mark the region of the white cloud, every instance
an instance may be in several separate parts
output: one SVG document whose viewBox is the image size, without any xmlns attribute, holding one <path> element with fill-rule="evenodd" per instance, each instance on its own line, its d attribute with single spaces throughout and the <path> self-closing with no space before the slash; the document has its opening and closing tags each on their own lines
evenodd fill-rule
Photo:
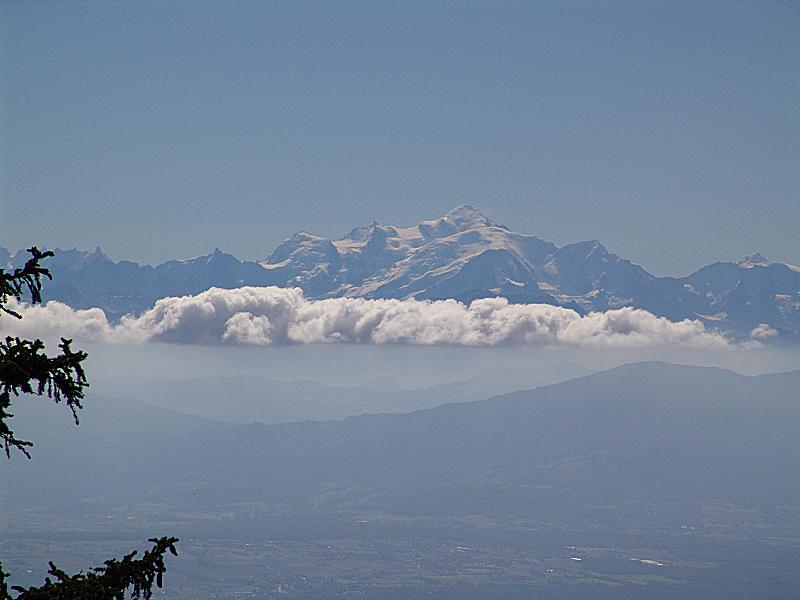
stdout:
<svg viewBox="0 0 800 600">
<path fill-rule="evenodd" d="M 0 337 L 11 335 L 29 339 L 40 338 L 44 339 L 73 338 L 89 341 L 111 341 L 115 335 L 114 329 L 108 322 L 104 311 L 98 308 L 76 310 L 59 302 L 49 302 L 45 305 L 35 305 L 21 304 L 12 300 L 7 304 L 9 308 L 22 315 L 22 320 L 0 312 Z"/>
<path fill-rule="evenodd" d="M 454 300 L 430 301 L 348 298 L 307 300 L 298 288 L 244 287 L 231 290 L 213 288 L 194 296 L 164 298 L 138 317 L 124 317 L 118 325 L 109 324 L 101 309 L 76 310 L 55 301 L 42 306 L 15 306 L 25 318 L 0 317 L 0 331 L 4 335 L 51 338 L 63 336 L 92 341 L 139 343 L 149 341 L 191 344 L 275 345 L 333 343 L 478 346 L 527 345 L 619 346 L 680 345 L 709 348 L 723 348 L 731 345 L 722 335 L 707 331 L 701 322 L 688 320 L 673 322 L 640 309 L 626 308 L 582 316 L 573 310 L 541 304 L 509 304 L 505 298 L 480 299 L 467 306 Z"/>
<path fill-rule="evenodd" d="M 751 337 L 755 339 L 767 339 L 775 337 L 778 335 L 778 331 L 765 323 L 759 323 L 751 332 Z"/>
</svg>

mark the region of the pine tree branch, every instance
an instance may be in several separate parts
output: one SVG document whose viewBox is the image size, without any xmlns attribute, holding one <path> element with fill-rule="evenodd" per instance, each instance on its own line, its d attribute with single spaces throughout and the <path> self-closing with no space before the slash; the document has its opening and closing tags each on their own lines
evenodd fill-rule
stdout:
<svg viewBox="0 0 800 600">
<path fill-rule="evenodd" d="M 3 572 L 0 563 L 0 600 L 125 600 L 126 591 L 130 589 L 130 598 L 137 600 L 149 600 L 152 596 L 154 584 L 161 589 L 163 574 L 166 570 L 164 559 L 167 552 L 177 556 L 175 545 L 179 540 L 174 537 L 161 537 L 148 540 L 154 544 L 152 548 L 145 552 L 140 560 L 135 558 L 137 551 L 133 551 L 121 559 L 108 559 L 103 566 L 92 569 L 86 573 L 80 572 L 74 575 L 69 575 L 50 561 L 48 575 L 43 586 L 26 588 L 12 585 L 11 590 L 20 594 L 14 599 L 9 595 L 5 580 L 8 574 Z"/>
</svg>

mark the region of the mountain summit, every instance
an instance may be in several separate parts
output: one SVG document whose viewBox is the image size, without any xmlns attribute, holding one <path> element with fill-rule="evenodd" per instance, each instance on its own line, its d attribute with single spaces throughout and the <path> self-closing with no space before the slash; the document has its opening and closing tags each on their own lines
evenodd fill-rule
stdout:
<svg viewBox="0 0 800 600">
<path fill-rule="evenodd" d="M 743 257 L 737 261 L 737 265 L 743 268 L 750 268 L 757 265 L 768 265 L 769 261 L 763 256 L 758 252 L 752 255 Z"/>
<path fill-rule="evenodd" d="M 439 238 L 443 233 L 448 235 L 472 229 L 487 227 L 499 227 L 504 229 L 508 228 L 499 225 L 482 213 L 476 208 L 467 204 L 462 204 L 457 206 L 438 220 L 430 221 L 424 221 L 417 226 L 421 232 L 435 232 Z"/>
<path fill-rule="evenodd" d="M 764 324 L 777 332 L 782 338 L 800 340 L 800 268 L 780 263 L 770 263 L 758 252 L 734 262 L 717 262 L 683 278 L 655 277 L 639 266 L 608 251 L 598 240 L 586 241 L 560 247 L 532 235 L 514 232 L 469 205 L 460 204 L 440 218 L 423 221 L 409 228 L 376 223 L 353 228 L 346 236 L 334 240 L 303 231 L 290 236 L 261 262 L 241 261 L 218 250 L 209 256 L 183 261 L 170 261 L 154 268 L 125 261 L 115 263 L 99 252 L 61 251 L 49 262 L 56 280 L 47 289 L 48 295 L 78 308 L 100 306 L 113 318 L 149 308 L 159 297 L 200 293 L 210 287 L 236 288 L 244 285 L 301 287 L 308 298 L 350 297 L 436 300 L 453 298 L 466 303 L 478 298 L 501 296 L 513 303 L 544 303 L 573 309 L 583 314 L 625 307 L 641 308 L 672 320 L 701 319 L 709 326 L 743 338 Z M 23 253 L 13 257 L 2 248 L 0 252 L 11 264 L 23 263 Z"/>
</svg>

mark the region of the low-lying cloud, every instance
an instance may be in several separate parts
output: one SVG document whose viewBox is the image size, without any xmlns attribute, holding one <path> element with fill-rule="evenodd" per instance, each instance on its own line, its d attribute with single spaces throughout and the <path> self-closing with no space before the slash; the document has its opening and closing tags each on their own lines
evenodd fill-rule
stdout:
<svg viewBox="0 0 800 600">
<path fill-rule="evenodd" d="M 468 305 L 452 300 L 432 301 L 348 298 L 308 300 L 298 288 L 245 287 L 231 290 L 214 288 L 193 296 L 163 298 L 140 316 L 125 316 L 119 324 L 110 324 L 101 308 L 77 310 L 54 300 L 42 306 L 16 305 L 15 309 L 23 315 L 21 321 L 6 315 L 0 317 L 0 333 L 31 338 L 71 337 L 79 340 L 116 343 L 157 342 L 210 345 L 280 345 L 333 343 L 480 346 L 537 345 L 614 346 L 678 345 L 717 349 L 732 345 L 724 336 L 706 330 L 702 322 L 690 320 L 675 322 L 640 309 L 624 308 L 582 316 L 573 310 L 541 304 L 511 304 L 504 298 L 479 299 Z"/>
</svg>

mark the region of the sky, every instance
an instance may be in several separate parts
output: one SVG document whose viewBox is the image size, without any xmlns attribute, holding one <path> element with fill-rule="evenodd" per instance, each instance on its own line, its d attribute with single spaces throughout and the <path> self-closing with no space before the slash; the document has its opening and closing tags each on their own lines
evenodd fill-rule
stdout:
<svg viewBox="0 0 800 600">
<path fill-rule="evenodd" d="M 800 7 L 797 2 L 433 2 L 109 2 L 4 2 L 0 3 L 0 246 L 101 247 L 113 258 L 152 263 L 204 254 L 218 247 L 244 259 L 263 259 L 280 241 L 300 229 L 335 238 L 371 220 L 404 226 L 440 216 L 458 203 L 471 203 L 510 228 L 562 244 L 593 238 L 658 275 L 683 275 L 707 263 L 761 251 L 770 260 L 800 263 Z"/>
</svg>

